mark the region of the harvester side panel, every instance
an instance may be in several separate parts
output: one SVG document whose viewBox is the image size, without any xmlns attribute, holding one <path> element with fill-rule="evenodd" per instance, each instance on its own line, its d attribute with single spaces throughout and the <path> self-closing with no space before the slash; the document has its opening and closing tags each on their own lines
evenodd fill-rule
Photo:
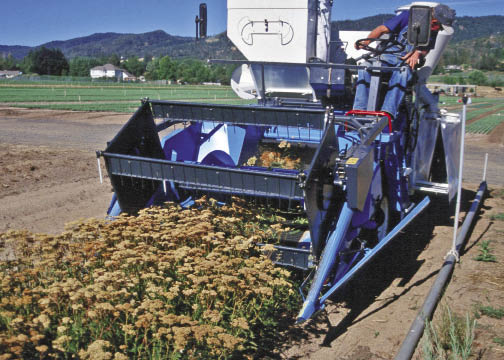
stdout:
<svg viewBox="0 0 504 360">
<path fill-rule="evenodd" d="M 108 145 L 105 151 L 107 153 L 121 154 L 127 156 L 142 156 L 155 159 L 164 159 L 164 154 L 159 139 L 150 107 L 148 102 L 144 102 L 120 131 Z M 146 186 L 134 179 L 124 179 L 117 175 L 113 174 L 109 166 L 109 162 L 106 160 L 106 166 L 110 176 L 111 182 L 122 210 L 126 212 L 134 212 L 144 207 L 152 195 L 155 189 L 151 186 Z"/>
</svg>

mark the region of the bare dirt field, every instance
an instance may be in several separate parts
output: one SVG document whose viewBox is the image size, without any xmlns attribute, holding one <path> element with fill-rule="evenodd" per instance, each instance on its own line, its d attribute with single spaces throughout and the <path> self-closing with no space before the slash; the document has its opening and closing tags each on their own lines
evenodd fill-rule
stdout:
<svg viewBox="0 0 504 360">
<path fill-rule="evenodd" d="M 112 194 L 108 178 L 103 185 L 99 182 L 95 150 L 102 150 L 131 115 L 125 114 L 14 109 L 0 108 L 0 232 L 12 229 L 25 229 L 35 232 L 57 233 L 63 231 L 65 223 L 83 218 L 104 216 Z M 345 294 L 332 300 L 325 311 L 302 326 L 294 326 L 288 334 L 284 345 L 279 344 L 278 357 L 293 359 L 389 359 L 394 357 L 438 272 L 444 256 L 451 246 L 453 213 L 440 199 L 435 199 L 431 207 L 372 264 L 348 286 Z M 480 181 L 485 153 L 489 153 L 488 182 L 491 191 L 485 201 L 460 263 L 456 265 L 455 272 L 442 300 L 459 314 L 472 313 L 478 304 L 502 307 L 504 303 L 504 222 L 499 214 L 504 214 L 504 123 L 488 135 L 467 135 L 466 140 L 463 210 L 467 211 Z M 494 339 L 504 339 L 504 320 L 482 316 L 477 322 L 474 359 L 504 359 L 504 346 Z M 491 247 L 497 259 L 496 263 L 475 261 L 483 240 L 491 240 Z M 414 358 L 420 358 L 418 348 Z"/>
</svg>

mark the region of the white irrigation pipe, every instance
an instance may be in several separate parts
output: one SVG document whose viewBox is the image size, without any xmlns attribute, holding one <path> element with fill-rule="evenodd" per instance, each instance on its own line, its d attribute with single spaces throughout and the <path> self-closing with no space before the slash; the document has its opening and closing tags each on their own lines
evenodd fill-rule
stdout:
<svg viewBox="0 0 504 360">
<path fill-rule="evenodd" d="M 461 140 L 459 160 L 458 185 L 457 183 L 457 194 L 456 207 L 454 221 L 454 227 L 453 236 L 452 247 L 446 256 L 453 254 L 458 262 L 459 260 L 459 254 L 456 248 L 458 227 L 459 223 L 460 209 L 462 190 L 463 165 L 464 159 L 465 134 L 466 122 L 467 98 L 464 98 L 464 102 L 462 115 L 461 134 Z"/>
</svg>

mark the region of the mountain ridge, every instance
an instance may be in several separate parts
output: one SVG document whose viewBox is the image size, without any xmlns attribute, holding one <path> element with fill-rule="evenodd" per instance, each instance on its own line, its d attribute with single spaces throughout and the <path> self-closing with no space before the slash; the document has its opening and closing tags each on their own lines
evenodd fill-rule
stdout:
<svg viewBox="0 0 504 360">
<path fill-rule="evenodd" d="M 225 32 L 207 38 L 197 42 L 191 37 L 171 35 L 162 30 L 156 30 L 140 34 L 111 32 L 101 33 L 96 33 L 86 36 L 63 40 L 57 40 L 45 43 L 34 47 L 17 45 L 0 45 L 0 56 L 10 54 L 17 59 L 21 59 L 27 55 L 29 51 L 43 46 L 47 48 L 59 48 L 68 59 L 80 56 L 89 57 L 107 56 L 113 54 L 128 57 L 134 55 L 142 58 L 147 55 L 158 56 L 168 55 L 174 58 L 186 58 L 190 57 L 199 59 L 216 58 L 236 59 L 241 58 L 241 54 L 226 37 Z M 490 15 L 477 17 L 466 16 L 457 18 L 454 24 L 455 32 L 451 44 L 473 39 L 484 38 L 504 34 L 504 15 Z M 333 21 L 340 30 L 370 30 L 394 16 L 390 14 L 380 14 L 355 20 Z"/>
</svg>

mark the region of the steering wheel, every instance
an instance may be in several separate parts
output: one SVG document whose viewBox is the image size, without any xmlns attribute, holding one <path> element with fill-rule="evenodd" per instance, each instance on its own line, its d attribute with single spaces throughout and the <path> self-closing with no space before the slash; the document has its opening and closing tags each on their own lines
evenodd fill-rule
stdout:
<svg viewBox="0 0 504 360">
<path fill-rule="evenodd" d="M 405 46 L 401 43 L 394 39 L 370 38 L 358 39 L 355 44 L 361 49 L 365 50 L 371 53 L 375 56 L 378 56 L 384 54 L 392 54 L 396 53 L 401 52 L 405 49 Z M 377 42 L 378 44 L 376 48 L 370 47 L 369 44 L 373 42 Z M 363 42 L 369 42 L 368 44 L 364 44 Z"/>
</svg>

